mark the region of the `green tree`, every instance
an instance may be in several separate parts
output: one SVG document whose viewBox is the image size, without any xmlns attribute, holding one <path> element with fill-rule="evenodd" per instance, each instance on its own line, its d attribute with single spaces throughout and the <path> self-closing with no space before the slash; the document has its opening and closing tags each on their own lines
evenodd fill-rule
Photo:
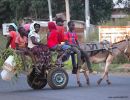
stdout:
<svg viewBox="0 0 130 100">
<path fill-rule="evenodd" d="M 107 20 L 110 19 L 111 14 L 112 12 L 113 4 L 113 0 L 89 0 L 90 12 L 90 18 L 91 24 L 97 24 L 99 23 Z M 70 0 L 70 4 L 71 10 L 72 19 L 83 20 L 85 20 L 85 0 Z"/>
<path fill-rule="evenodd" d="M 85 20 L 85 0 L 70 0 L 70 7 L 71 19 L 81 20 Z"/>
<path fill-rule="evenodd" d="M 51 5 L 52 3 L 52 11 L 54 16 L 58 13 L 65 12 L 65 0 L 50 0 L 52 1 Z"/>
<path fill-rule="evenodd" d="M 30 16 L 30 17 L 38 19 L 48 19 L 48 4 L 47 0 L 0 0 L 0 23 L 7 21 L 11 21 L 13 19 L 18 20 L 18 19 Z M 98 24 L 107 20 L 110 19 L 111 14 L 113 6 L 113 0 L 89 0 L 90 4 L 90 10 L 91 24 Z M 69 0 L 70 3 L 71 19 L 81 20 L 85 20 L 85 0 Z M 51 0 L 52 2 L 52 7 L 53 17 L 54 17 L 56 13 L 63 12 L 65 12 L 65 1 L 63 0 Z"/>
<path fill-rule="evenodd" d="M 30 12 L 29 13 L 32 17 L 37 18 L 43 18 L 41 19 L 45 18 L 48 18 L 48 5 L 47 0 L 31 0 Z"/>
<path fill-rule="evenodd" d="M 0 0 L 0 23 L 2 24 L 4 22 L 11 22 L 12 20 L 17 21 L 22 18 L 27 17 L 38 18 L 48 18 L 48 7 L 47 0 Z"/>
<path fill-rule="evenodd" d="M 103 22 L 110 19 L 113 7 L 113 0 L 97 0 L 99 1 L 95 0 L 90 0 L 90 9 L 91 23 L 95 24 L 99 24 L 97 23 Z"/>
<path fill-rule="evenodd" d="M 2 0 L 4 1 L 0 1 L 0 23 L 7 22 L 9 22 L 11 19 L 11 12 L 13 12 L 9 9 L 10 7 L 10 2 L 7 0 Z"/>
</svg>

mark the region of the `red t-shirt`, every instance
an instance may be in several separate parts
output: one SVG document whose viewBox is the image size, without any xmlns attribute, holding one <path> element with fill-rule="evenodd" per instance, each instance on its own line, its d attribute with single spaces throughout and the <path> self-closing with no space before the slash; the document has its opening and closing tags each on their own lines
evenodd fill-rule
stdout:
<svg viewBox="0 0 130 100">
<path fill-rule="evenodd" d="M 16 39 L 17 33 L 14 31 L 10 31 L 9 34 L 12 39 L 10 43 L 11 48 L 15 49 L 16 47 L 15 41 Z"/>
<path fill-rule="evenodd" d="M 77 44 L 76 41 L 77 39 L 78 41 L 78 37 L 76 33 L 74 32 L 67 32 L 66 35 L 67 41 L 68 39 L 69 44 Z"/>
<path fill-rule="evenodd" d="M 58 39 L 59 45 L 60 43 L 65 41 L 65 37 L 64 33 L 65 31 L 63 26 L 56 26 L 58 33 Z"/>
<path fill-rule="evenodd" d="M 59 45 L 58 40 L 58 35 L 57 37 L 58 33 L 57 30 L 53 30 L 49 33 L 48 37 L 47 42 L 48 47 L 51 48 L 57 45 L 58 43 Z"/>
</svg>

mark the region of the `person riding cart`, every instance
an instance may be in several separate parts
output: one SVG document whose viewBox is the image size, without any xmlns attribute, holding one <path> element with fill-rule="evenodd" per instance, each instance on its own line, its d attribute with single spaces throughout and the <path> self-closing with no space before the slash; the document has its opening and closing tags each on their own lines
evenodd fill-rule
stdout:
<svg viewBox="0 0 130 100">
<path fill-rule="evenodd" d="M 75 31 L 75 25 L 73 21 L 72 21 L 68 22 L 69 31 L 66 33 L 67 40 L 67 44 L 71 45 L 74 51 L 77 55 L 77 65 L 76 63 L 74 54 L 71 54 L 72 60 L 73 69 L 72 73 L 76 73 L 76 69 L 77 67 L 81 67 L 81 63 L 80 65 L 82 55 L 85 55 L 83 56 L 87 59 L 86 60 L 88 67 L 89 71 L 92 72 L 91 66 L 90 62 L 86 53 L 85 54 L 81 48 L 80 50 L 79 42 L 78 41 L 78 37 Z"/>
<path fill-rule="evenodd" d="M 60 48 L 64 51 L 67 52 L 63 54 L 67 54 L 69 57 L 69 55 L 71 52 L 71 46 L 64 44 L 59 44 L 58 33 L 56 26 L 54 22 L 49 22 L 48 25 L 49 32 L 47 38 L 47 43 L 48 47 L 52 50 L 58 50 L 56 49 Z M 62 62 L 63 55 L 62 55 L 57 59 L 57 63 L 61 64 Z"/>
<path fill-rule="evenodd" d="M 56 37 L 55 24 L 51 22 L 47 24 L 50 30 L 50 35 L 48 35 L 48 40 L 47 45 L 41 43 L 40 41 L 40 37 L 38 33 L 40 29 L 40 25 L 36 23 L 33 26 L 35 27 L 31 28 L 32 29 L 34 28 L 34 30 L 31 30 L 28 37 L 28 47 L 30 51 L 31 52 L 33 53 L 35 60 L 34 64 L 33 65 L 33 70 L 31 72 L 27 77 L 28 82 L 29 86 L 33 88 L 34 89 L 41 89 L 45 87 L 48 82 L 48 84 L 49 86 L 54 89 L 62 89 L 66 87 L 68 83 L 68 76 L 67 72 L 61 67 L 65 67 L 64 66 L 60 66 L 59 64 L 62 58 L 62 56 L 58 57 L 60 58 L 56 60 L 57 62 L 57 64 L 52 62 L 52 55 L 51 57 L 52 51 L 49 49 L 54 49 L 56 48 L 58 44 L 56 45 L 57 42 Z M 62 46 L 62 47 L 65 51 L 67 47 L 67 49 L 69 48 L 66 46 Z M 68 50 L 67 51 L 68 54 Z"/>
<path fill-rule="evenodd" d="M 69 30 L 66 34 L 66 38 L 67 38 L 66 44 L 71 45 L 72 51 L 75 52 L 71 54 L 73 68 L 72 73 L 75 74 L 76 74 L 77 78 L 77 83 L 80 87 L 81 85 L 79 77 L 80 70 L 82 66 L 82 61 L 86 62 L 88 68 L 90 72 L 92 72 L 91 65 L 88 57 L 86 53 L 80 48 L 78 40 L 78 37 L 75 31 L 75 25 L 73 21 L 69 21 L 68 24 Z M 77 54 L 77 62 L 76 64 L 75 53 Z M 85 72 L 84 74 L 86 74 Z"/>
</svg>

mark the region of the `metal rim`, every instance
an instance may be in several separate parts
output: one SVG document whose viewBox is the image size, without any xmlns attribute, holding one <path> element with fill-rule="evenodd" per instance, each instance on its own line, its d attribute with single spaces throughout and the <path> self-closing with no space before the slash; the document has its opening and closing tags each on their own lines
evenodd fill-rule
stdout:
<svg viewBox="0 0 130 100">
<path fill-rule="evenodd" d="M 57 86 L 61 86 L 64 85 L 67 79 L 66 76 L 63 72 L 58 72 L 54 74 L 53 73 L 52 79 L 53 83 Z"/>
</svg>

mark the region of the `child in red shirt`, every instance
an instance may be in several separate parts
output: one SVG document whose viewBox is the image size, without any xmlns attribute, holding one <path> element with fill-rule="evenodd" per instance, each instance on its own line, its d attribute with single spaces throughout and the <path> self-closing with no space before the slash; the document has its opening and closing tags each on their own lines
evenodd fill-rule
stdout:
<svg viewBox="0 0 130 100">
<path fill-rule="evenodd" d="M 58 38 L 58 34 L 56 26 L 54 22 L 49 22 L 48 24 L 48 28 L 50 32 L 48 33 L 47 40 L 48 47 L 52 49 L 57 49 L 55 48 L 59 45 L 61 45 L 62 49 L 65 50 L 70 48 L 70 46 L 68 45 L 63 44 L 59 44 Z"/>
<path fill-rule="evenodd" d="M 62 18 L 57 18 L 56 21 L 56 26 L 58 33 L 58 41 L 60 45 L 62 41 L 63 43 L 65 40 L 65 33 L 64 35 L 65 30 L 63 25 L 64 21 Z"/>
<path fill-rule="evenodd" d="M 75 54 L 71 54 L 73 68 L 72 73 L 75 73 L 73 74 L 78 73 L 76 74 L 77 76 L 77 82 L 80 87 L 81 85 L 79 78 L 79 74 L 80 72 L 79 71 L 82 65 L 81 61 L 82 63 L 81 58 L 81 53 L 85 58 L 85 60 L 87 64 L 89 70 L 93 70 L 89 67 L 91 67 L 91 65 L 88 57 L 87 54 L 84 53 L 83 50 L 81 50 L 79 46 L 78 37 L 76 33 L 75 32 L 75 25 L 73 21 L 69 21 L 71 22 L 68 22 L 69 31 L 66 33 L 67 41 L 67 42 L 69 45 L 73 45 L 72 46 L 73 51 L 77 54 L 77 63 L 76 65 Z M 86 76 L 86 79 L 88 82 L 87 78 Z M 84 74 L 86 74 L 85 72 Z"/>
<path fill-rule="evenodd" d="M 58 38 L 58 34 L 55 23 L 53 22 L 49 22 L 48 25 L 49 32 L 47 38 L 47 43 L 49 48 L 55 48 L 55 46 L 59 44 L 58 40 L 57 36 Z"/>
<path fill-rule="evenodd" d="M 78 41 L 78 37 L 74 30 L 75 29 L 75 25 L 74 25 L 73 21 L 69 21 L 71 22 L 68 22 L 69 31 L 66 33 L 67 43 L 67 44 L 72 45 L 73 50 L 77 55 L 77 63 L 76 65 L 75 54 L 71 54 L 73 68 L 72 73 L 75 74 L 77 73 L 77 68 L 80 68 L 82 64 L 81 61 L 82 63 L 81 58 L 81 53 L 79 49 L 77 48 L 79 45 Z"/>
<path fill-rule="evenodd" d="M 62 46 L 61 47 L 64 51 L 71 48 L 69 45 L 63 44 L 59 44 L 58 38 L 58 34 L 55 23 L 53 22 L 49 22 L 48 25 L 49 32 L 47 36 L 47 44 L 50 49 L 56 50 L 58 46 Z M 61 58 L 62 60 L 61 56 L 58 60 L 58 63 L 61 63 Z"/>
</svg>

